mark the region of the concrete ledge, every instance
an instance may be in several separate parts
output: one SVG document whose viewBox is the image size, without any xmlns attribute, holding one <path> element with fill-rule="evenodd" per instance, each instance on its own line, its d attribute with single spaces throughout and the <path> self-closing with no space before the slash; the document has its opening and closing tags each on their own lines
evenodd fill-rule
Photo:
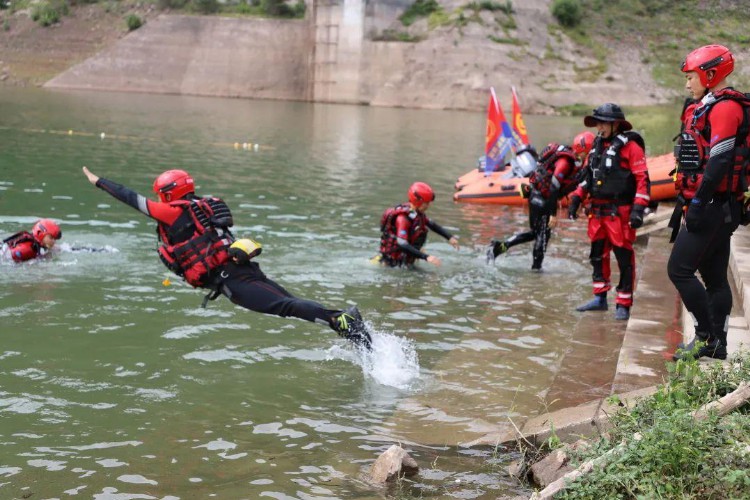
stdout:
<svg viewBox="0 0 750 500">
<path fill-rule="evenodd" d="M 666 374 L 665 359 L 671 355 L 674 339 L 670 333 L 676 329 L 680 313 L 677 303 L 678 299 L 676 291 L 669 280 L 666 271 L 668 252 L 664 250 L 668 245 L 667 233 L 651 234 L 638 271 L 639 277 L 633 305 L 620 352 L 613 383 L 611 393 L 623 393 L 661 383 Z"/>
<path fill-rule="evenodd" d="M 732 237 L 729 262 L 729 266 L 736 290 L 738 302 L 734 307 L 741 306 L 746 325 L 750 325 L 750 226 L 740 226 Z M 750 338 L 743 339 L 746 347 L 750 345 Z"/>
<path fill-rule="evenodd" d="M 589 436 L 598 432 L 596 419 L 602 400 L 598 400 L 575 407 L 562 409 L 554 412 L 545 414 L 529 419 L 520 431 L 526 439 L 539 445 L 548 439 L 554 433 L 561 440 L 566 441 L 570 438 L 577 438 L 581 436 Z"/>
<path fill-rule="evenodd" d="M 577 406 L 546 413 L 529 419 L 519 429 L 490 433 L 462 446 L 501 445 L 510 446 L 522 438 L 536 445 L 542 444 L 554 433 L 562 441 L 570 441 L 582 436 L 591 437 L 605 433 L 608 429 L 610 416 L 623 407 L 632 408 L 638 400 L 655 393 L 666 371 L 666 364 L 673 348 L 665 331 L 664 322 L 652 320 L 670 309 L 674 331 L 682 326 L 682 334 L 685 341 L 691 340 L 694 333 L 692 318 L 681 303 L 665 272 L 667 256 L 663 251 L 650 251 L 665 243 L 665 239 L 652 236 L 645 255 L 641 279 L 639 283 L 638 300 L 628 324 L 619 360 L 613 389 L 648 384 L 644 387 L 623 391 L 615 395 L 620 403 L 614 404 L 602 398 Z M 735 303 L 729 321 L 729 352 L 733 353 L 742 348 L 750 349 L 750 228 L 740 227 L 733 238 L 730 257 L 730 269 L 735 290 Z"/>
<path fill-rule="evenodd" d="M 567 442 L 574 441 L 581 437 L 590 437 L 603 434 L 608 429 L 610 416 L 622 408 L 633 408 L 637 401 L 656 392 L 656 385 L 616 395 L 620 403 L 610 403 L 606 397 L 581 405 L 543 414 L 530 419 L 520 428 L 520 432 L 513 430 L 487 434 L 476 440 L 460 445 L 465 447 L 480 446 L 511 446 L 521 439 L 538 446 L 542 445 L 553 433 L 561 440 Z"/>
</svg>

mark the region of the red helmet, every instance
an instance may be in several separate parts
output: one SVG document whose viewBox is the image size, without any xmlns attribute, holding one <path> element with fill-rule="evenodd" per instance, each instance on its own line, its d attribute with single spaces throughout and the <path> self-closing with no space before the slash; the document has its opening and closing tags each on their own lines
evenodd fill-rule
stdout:
<svg viewBox="0 0 750 500">
<path fill-rule="evenodd" d="M 182 170 L 168 170 L 159 175 L 155 181 L 153 187 L 154 191 L 162 202 L 167 202 L 180 199 L 186 195 L 194 192 L 194 180 L 188 173 Z"/>
<path fill-rule="evenodd" d="M 435 200 L 435 194 L 432 188 L 428 184 L 421 182 L 416 182 L 410 186 L 408 193 L 410 203 L 419 209 L 423 204 L 431 202 Z"/>
<path fill-rule="evenodd" d="M 574 152 L 577 156 L 588 154 L 591 149 L 592 149 L 595 136 L 591 131 L 585 131 L 580 133 L 574 138 L 571 147 Z"/>
<path fill-rule="evenodd" d="M 41 219 L 36 222 L 32 229 L 32 235 L 37 242 L 41 244 L 44 237 L 48 234 L 52 236 L 56 240 L 60 239 L 62 235 L 61 229 L 55 222 L 50 219 Z"/>
<path fill-rule="evenodd" d="M 714 44 L 701 47 L 688 54 L 680 70 L 685 73 L 695 71 L 699 76 L 700 81 L 703 87 L 710 89 L 720 82 L 734 70 L 734 58 L 730 50 L 726 46 Z M 710 82 L 708 79 L 707 72 L 714 69 L 715 74 Z"/>
</svg>

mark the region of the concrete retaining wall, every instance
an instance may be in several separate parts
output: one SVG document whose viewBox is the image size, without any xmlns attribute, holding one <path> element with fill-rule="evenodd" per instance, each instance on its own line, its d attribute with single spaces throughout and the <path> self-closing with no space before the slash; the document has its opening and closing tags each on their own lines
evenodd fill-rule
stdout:
<svg viewBox="0 0 750 500">
<path fill-rule="evenodd" d="M 221 96 L 301 100 L 310 99 L 310 33 L 307 21 L 287 21 L 264 19 L 244 19 L 173 15 L 163 15 L 128 35 L 113 46 L 56 77 L 47 83 L 47 87 Z"/>
</svg>

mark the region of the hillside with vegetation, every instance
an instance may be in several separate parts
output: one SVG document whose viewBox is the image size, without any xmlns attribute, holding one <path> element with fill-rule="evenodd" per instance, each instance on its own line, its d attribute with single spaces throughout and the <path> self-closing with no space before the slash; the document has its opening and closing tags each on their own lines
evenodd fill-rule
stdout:
<svg viewBox="0 0 750 500">
<path fill-rule="evenodd" d="M 739 64 L 732 78 L 738 88 L 750 88 L 750 10 L 747 0 L 680 0 L 478 0 L 405 0 L 403 11 L 384 29 L 368 30 L 369 40 L 404 44 L 405 69 L 393 75 L 372 101 L 372 105 L 458 109 L 482 109 L 486 103 L 486 89 L 491 86 L 502 88 L 512 84 L 518 87 L 528 113 L 577 113 L 603 101 L 615 101 L 627 106 L 644 106 L 680 100 L 684 94 L 679 65 L 689 49 L 709 43 L 723 43 L 736 52 Z M 77 0 L 0 0 L 0 85 L 39 85 L 68 68 L 86 59 L 162 13 L 183 13 L 234 16 L 304 17 L 311 9 L 299 0 L 232 0 L 221 3 L 215 0 L 102 1 L 84 4 Z"/>
</svg>

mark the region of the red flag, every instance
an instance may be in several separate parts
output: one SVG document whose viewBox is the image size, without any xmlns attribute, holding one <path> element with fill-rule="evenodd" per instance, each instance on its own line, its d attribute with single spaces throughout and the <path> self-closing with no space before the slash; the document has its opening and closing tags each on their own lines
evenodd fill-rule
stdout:
<svg viewBox="0 0 750 500">
<path fill-rule="evenodd" d="M 527 134 L 527 130 L 521 114 L 520 106 L 516 92 L 515 87 L 511 87 L 512 93 L 512 102 L 513 124 L 513 128 L 519 142 L 528 145 L 530 141 Z"/>
<path fill-rule="evenodd" d="M 507 122 L 503 111 L 496 97 L 494 89 L 492 87 L 488 109 L 486 131 L 485 154 L 485 172 L 489 173 L 495 171 L 499 165 L 503 162 L 505 156 L 510 149 L 513 142 L 511 128 Z"/>
<path fill-rule="evenodd" d="M 500 131 L 500 113 L 501 113 L 494 89 L 491 87 L 491 91 L 487 114 L 486 131 L 485 154 L 488 154 L 497 141 Z"/>
</svg>

